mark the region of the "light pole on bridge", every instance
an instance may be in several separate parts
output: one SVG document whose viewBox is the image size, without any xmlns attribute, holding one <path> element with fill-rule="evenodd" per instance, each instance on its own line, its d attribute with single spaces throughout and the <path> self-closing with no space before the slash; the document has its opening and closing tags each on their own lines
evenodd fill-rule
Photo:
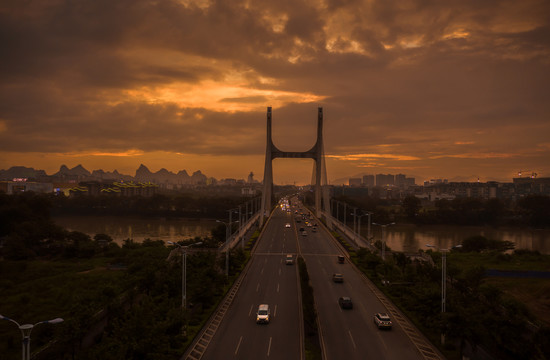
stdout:
<svg viewBox="0 0 550 360">
<path fill-rule="evenodd" d="M 371 223 L 374 225 L 380 226 L 382 230 L 382 258 L 385 262 L 385 256 L 386 238 L 386 227 L 390 226 L 395 225 L 395 222 L 390 222 L 392 223 L 385 224 Z"/>
</svg>

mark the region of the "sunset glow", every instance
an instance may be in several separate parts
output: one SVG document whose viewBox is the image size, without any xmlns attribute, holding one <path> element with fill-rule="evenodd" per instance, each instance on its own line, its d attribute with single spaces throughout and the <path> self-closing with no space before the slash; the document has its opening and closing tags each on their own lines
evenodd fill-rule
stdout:
<svg viewBox="0 0 550 360">
<path fill-rule="evenodd" d="M 273 107 L 273 127 L 279 147 L 308 150 L 315 138 L 317 106 L 324 109 L 324 140 L 329 180 L 365 174 L 404 172 L 420 181 L 439 176 L 460 179 L 475 172 L 482 179 L 510 181 L 521 168 L 530 168 L 541 176 L 550 176 L 549 159 L 550 109 L 547 98 L 550 89 L 549 3 L 538 0 L 459 3 L 390 2 L 378 0 L 358 2 L 297 1 L 285 3 L 203 0 L 130 1 L 121 6 L 114 2 L 48 0 L 37 2 L 10 2 L 0 6 L 0 22 L 6 40 L 2 45 L 0 128 L 0 169 L 18 165 L 54 172 L 63 165 L 132 173 L 142 163 L 153 169 L 201 171 L 212 177 L 245 178 L 251 170 L 262 180 L 267 106 Z M 286 161 L 277 166 L 276 180 L 285 183 L 308 183 L 311 178 L 310 163 Z"/>
</svg>

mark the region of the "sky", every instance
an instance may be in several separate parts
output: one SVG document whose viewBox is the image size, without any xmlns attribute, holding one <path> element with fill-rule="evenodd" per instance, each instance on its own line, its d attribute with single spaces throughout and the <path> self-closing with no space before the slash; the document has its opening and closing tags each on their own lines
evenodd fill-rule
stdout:
<svg viewBox="0 0 550 360">
<path fill-rule="evenodd" d="M 550 177 L 550 1 L 546 0 L 364 0 L 209 0 L 1 0 L 0 9 L 0 170 L 15 166 L 35 167 L 53 175 L 63 164 L 71 168 L 81 163 L 88 170 L 100 169 L 133 175 L 141 163 L 154 172 L 164 168 L 172 172 L 200 170 L 213 178 L 246 178 L 252 170 L 257 180 L 263 180 L 266 143 L 266 108 L 273 107 L 273 142 L 282 151 L 306 151 L 315 144 L 318 106 L 324 109 L 324 146 L 328 182 L 365 174 L 404 174 L 421 184 L 424 180 L 443 178 L 455 181 L 510 181 L 519 174 Z M 279 184 L 310 183 L 313 159 L 274 159 L 274 181 Z"/>
</svg>

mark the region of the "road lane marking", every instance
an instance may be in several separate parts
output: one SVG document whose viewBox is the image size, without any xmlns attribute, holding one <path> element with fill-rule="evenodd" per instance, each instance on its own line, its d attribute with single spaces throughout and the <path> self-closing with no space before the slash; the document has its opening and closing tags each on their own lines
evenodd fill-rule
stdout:
<svg viewBox="0 0 550 360">
<path fill-rule="evenodd" d="M 237 355 L 238 351 L 242 341 L 243 337 L 241 336 L 238 343 L 234 354 Z"/>
<path fill-rule="evenodd" d="M 255 304 L 251 304 L 251 306 L 249 312 L 249 318 L 251 316 L 254 305 Z"/>
<path fill-rule="evenodd" d="M 280 276 L 282 271 L 281 270 L 281 269 L 280 267 L 278 272 Z"/>
<path fill-rule="evenodd" d="M 258 292 L 259 291 L 260 283 L 257 284 L 256 292 Z"/>
<path fill-rule="evenodd" d="M 354 349 L 356 349 L 356 345 L 350 330 L 348 330 L 349 335 L 353 345 Z"/>
<path fill-rule="evenodd" d="M 277 285 L 277 292 L 279 292 L 280 286 L 279 282 Z"/>
<path fill-rule="evenodd" d="M 264 271 L 264 267 L 263 269 L 262 267 L 261 273 L 262 275 Z"/>
<path fill-rule="evenodd" d="M 274 313 L 274 317 L 276 317 L 277 309 L 277 303 L 275 306 Z"/>
<path fill-rule="evenodd" d="M 272 341 L 272 337 L 270 337 L 268 348 L 267 355 L 269 358 L 270 354 L 270 350 Z"/>
</svg>

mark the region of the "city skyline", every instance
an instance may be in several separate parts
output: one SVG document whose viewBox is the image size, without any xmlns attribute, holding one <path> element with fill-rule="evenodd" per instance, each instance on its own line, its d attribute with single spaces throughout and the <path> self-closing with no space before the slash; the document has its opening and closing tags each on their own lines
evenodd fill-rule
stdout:
<svg viewBox="0 0 550 360">
<path fill-rule="evenodd" d="M 324 110 L 324 147 L 329 181 L 366 174 L 408 174 L 419 183 L 434 178 L 468 181 L 509 181 L 520 173 L 550 177 L 550 105 L 547 99 L 550 88 L 550 4 L 544 1 L 438 2 L 335 1 L 286 1 L 274 3 L 251 1 L 51 1 L 33 2 L 10 1 L 0 5 L 0 24 L 3 34 L 0 91 L 0 170 L 19 165 L 55 173 L 62 164 L 130 174 L 143 163 L 152 171 L 199 171 L 216 178 L 245 178 L 251 170 L 260 182 L 263 178 L 266 132 L 266 107 L 273 106 L 273 141 L 283 151 L 306 151 L 315 143 L 317 106 Z M 272 166 L 275 184 L 310 183 L 313 162 L 306 159 L 275 159 Z"/>
</svg>

